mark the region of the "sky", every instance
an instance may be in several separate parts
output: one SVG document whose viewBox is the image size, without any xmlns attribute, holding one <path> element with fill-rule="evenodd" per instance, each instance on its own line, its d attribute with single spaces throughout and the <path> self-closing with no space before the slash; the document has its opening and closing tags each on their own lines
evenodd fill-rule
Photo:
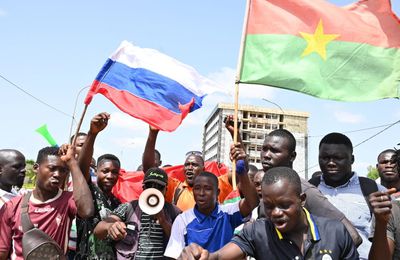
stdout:
<svg viewBox="0 0 400 260">
<path fill-rule="evenodd" d="M 0 91 L 1 95 L 0 108 L 2 116 L 0 148 L 12 148 L 20 150 L 30 159 L 36 159 L 37 151 L 48 144 L 35 130 L 43 124 L 47 124 L 49 131 L 59 144 L 69 141 L 71 125 L 74 133 L 83 108 L 83 100 L 89 86 L 110 54 L 125 40 L 141 47 L 154 48 L 182 62 L 194 67 L 197 71 L 229 89 L 233 90 L 245 9 L 245 0 L 209 0 L 197 1 L 159 0 L 137 1 L 131 0 L 107 1 L 101 0 L 75 1 L 22 1 L 2 0 L 0 4 Z M 398 98 L 359 103 L 324 100 L 291 91 L 264 86 L 246 85 L 240 87 L 240 104 L 277 108 L 272 103 L 262 100 L 267 99 L 277 104 L 284 110 L 297 110 L 311 113 L 308 123 L 309 145 L 309 174 L 318 170 L 318 143 L 323 136 L 331 132 L 343 132 L 353 141 L 355 160 L 353 167 L 360 175 L 366 175 L 368 165 L 375 165 L 378 153 L 384 149 L 396 147 L 400 140 L 398 123 L 386 130 L 386 126 L 400 120 L 400 108 Z M 97 94 L 89 107 L 82 126 L 82 131 L 88 131 L 90 120 L 95 114 L 105 111 L 112 115 L 108 127 L 98 136 L 95 146 L 95 157 L 105 153 L 113 153 L 120 158 L 125 169 L 134 170 L 141 164 L 141 158 L 148 132 L 148 125 L 121 112 L 110 101 Z M 203 123 L 218 102 L 233 102 L 233 95 L 213 94 L 205 98 L 203 107 L 189 115 L 174 133 L 160 132 L 157 144 L 164 164 L 182 164 L 187 150 L 201 150 Z M 400 1 L 392 0 L 392 8 L 399 17 L 400 11 Z M 346 5 L 354 2 L 349 0 L 329 0 L 338 5 Z M 14 83 L 33 96 L 27 95 L 1 77 Z M 47 106 L 35 99 L 39 99 L 52 107 Z"/>
</svg>

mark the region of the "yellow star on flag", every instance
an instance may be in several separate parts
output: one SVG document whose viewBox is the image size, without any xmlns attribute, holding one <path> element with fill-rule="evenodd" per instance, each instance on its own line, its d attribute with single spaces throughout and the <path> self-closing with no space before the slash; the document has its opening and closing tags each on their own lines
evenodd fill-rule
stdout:
<svg viewBox="0 0 400 260">
<path fill-rule="evenodd" d="M 307 41 L 307 46 L 305 50 L 303 52 L 301 56 L 303 57 L 315 52 L 321 56 L 323 60 L 326 60 L 326 48 L 327 44 L 335 39 L 341 35 L 337 34 L 324 34 L 324 30 L 322 22 L 322 20 L 320 20 L 314 34 L 304 33 L 305 32 L 300 32 L 301 36 Z"/>
</svg>

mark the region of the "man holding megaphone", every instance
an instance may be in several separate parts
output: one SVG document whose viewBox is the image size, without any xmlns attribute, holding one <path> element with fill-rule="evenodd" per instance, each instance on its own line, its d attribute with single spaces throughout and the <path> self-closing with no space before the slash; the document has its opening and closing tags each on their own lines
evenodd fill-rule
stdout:
<svg viewBox="0 0 400 260">
<path fill-rule="evenodd" d="M 94 231 L 95 236 L 100 239 L 110 238 L 116 242 L 115 247 L 117 255 L 117 259 L 145 259 L 162 258 L 170 235 L 172 224 L 176 217 L 181 212 L 176 206 L 164 201 L 164 198 L 168 181 L 168 177 L 165 171 L 159 168 L 151 168 L 145 172 L 143 183 L 143 192 L 138 200 L 131 201 L 131 202 L 122 204 L 114 210 L 110 217 L 100 222 L 96 227 Z"/>
</svg>

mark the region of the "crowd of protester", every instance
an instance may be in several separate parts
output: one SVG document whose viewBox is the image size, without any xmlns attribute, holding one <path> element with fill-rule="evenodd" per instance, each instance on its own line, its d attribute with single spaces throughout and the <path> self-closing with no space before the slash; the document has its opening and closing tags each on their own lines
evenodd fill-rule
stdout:
<svg viewBox="0 0 400 260">
<path fill-rule="evenodd" d="M 400 197 L 399 156 L 397 150 L 387 149 L 378 154 L 376 167 L 380 178 L 376 181 L 359 175 L 351 169 L 354 159 L 352 141 L 342 133 L 329 133 L 321 139 L 319 146 L 319 171 L 309 180 L 302 179 L 293 168 L 293 163 L 296 158 L 296 141 L 292 133 L 284 129 L 278 129 L 266 134 L 260 155 L 262 170 L 248 163 L 246 153 L 239 134 L 237 143 L 231 145 L 230 158 L 236 162 L 235 175 L 238 191 L 233 188 L 231 171 L 218 176 L 205 168 L 206 163 L 200 152 L 188 152 L 183 163 L 183 179 L 179 180 L 166 173 L 167 166 L 162 166 L 161 155 L 156 149 L 158 130 L 150 126 L 140 168 L 144 172 L 140 187 L 130 192 L 137 194 L 150 189 L 158 190 L 165 201 L 159 211 L 153 214 L 141 206 L 142 201 L 136 197 L 130 201 L 122 202 L 115 188 L 123 168 L 118 158 L 111 154 L 100 155 L 96 161 L 93 157 L 97 135 L 107 127 L 110 114 L 101 113 L 93 117 L 88 133 L 81 133 L 71 139 L 71 144 L 54 147 L 45 147 L 39 151 L 34 168 L 36 184 L 33 190 L 22 189 L 26 170 L 25 156 L 16 149 L 0 149 L 0 260 L 13 259 L 23 259 L 27 254 L 25 220 L 23 216 L 26 212 L 34 228 L 42 230 L 61 250 L 62 256 L 47 255 L 44 259 L 254 259 L 400 259 Z M 232 116 L 228 116 L 225 125 L 228 132 L 233 136 Z"/>
</svg>

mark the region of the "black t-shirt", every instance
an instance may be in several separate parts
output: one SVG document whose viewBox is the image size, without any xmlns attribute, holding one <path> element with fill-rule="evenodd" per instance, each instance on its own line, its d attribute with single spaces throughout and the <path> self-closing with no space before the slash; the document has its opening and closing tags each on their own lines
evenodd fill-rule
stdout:
<svg viewBox="0 0 400 260">
<path fill-rule="evenodd" d="M 342 223 L 338 221 L 321 217 L 311 216 L 308 218 L 309 228 L 307 239 L 305 242 L 305 256 L 303 256 L 295 243 L 286 238 L 276 230 L 272 222 L 265 219 L 260 219 L 252 223 L 245 226 L 241 233 L 235 236 L 231 241 L 240 247 L 243 252 L 248 256 L 254 257 L 258 260 L 269 259 L 267 260 L 300 259 L 326 260 L 331 259 L 360 259 L 356 248 L 349 234 Z"/>
</svg>

